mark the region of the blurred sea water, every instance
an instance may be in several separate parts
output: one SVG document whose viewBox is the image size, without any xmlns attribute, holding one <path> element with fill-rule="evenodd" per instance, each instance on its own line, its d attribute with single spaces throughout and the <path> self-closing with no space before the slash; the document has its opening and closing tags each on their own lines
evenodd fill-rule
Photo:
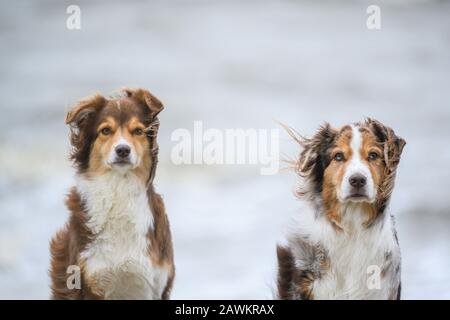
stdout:
<svg viewBox="0 0 450 320">
<path fill-rule="evenodd" d="M 391 208 L 395 214 L 403 258 L 403 299 L 450 299 L 450 198 L 450 150 L 447 146 L 450 138 L 450 19 L 450 3 L 445 1 L 381 1 L 382 30 L 371 31 L 366 28 L 366 8 L 371 3 L 363 1 L 226 1 L 155 1 L 99 2 L 77 1 L 81 9 L 81 30 L 71 31 L 66 28 L 66 9 L 70 1 L 18 1 L 3 5 L 0 14 L 0 89 L 2 94 L 0 130 L 0 299 L 47 299 L 49 295 L 49 264 L 48 241 L 69 216 L 64 204 L 65 193 L 74 182 L 74 170 L 68 160 L 68 130 L 64 123 L 65 112 L 77 99 L 97 91 L 107 94 L 122 86 L 140 86 L 150 89 L 166 106 L 160 117 L 160 159 L 155 188 L 163 195 L 171 221 L 175 247 L 177 274 L 173 295 L 174 299 L 271 299 L 275 274 L 275 245 L 295 216 L 301 214 L 301 203 L 292 195 L 298 179 L 288 170 L 282 170 L 276 175 L 262 177 L 258 166 L 244 165 L 174 165 L 171 161 L 171 133 L 178 128 L 193 130 L 194 120 L 202 120 L 206 128 L 243 128 L 268 129 L 279 128 L 277 120 L 288 124 L 309 136 L 325 120 L 337 126 L 372 116 L 393 127 L 407 142 L 399 170 Z M 295 157 L 300 148 L 282 133 L 280 144 L 283 157 Z"/>
</svg>

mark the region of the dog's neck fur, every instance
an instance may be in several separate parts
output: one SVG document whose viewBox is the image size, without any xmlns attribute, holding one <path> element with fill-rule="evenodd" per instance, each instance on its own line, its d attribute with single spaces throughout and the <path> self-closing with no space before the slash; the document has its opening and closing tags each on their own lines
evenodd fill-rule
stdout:
<svg viewBox="0 0 450 320">
<path fill-rule="evenodd" d="M 367 229 L 373 226 L 368 224 L 371 217 L 370 212 L 373 208 L 369 205 L 361 203 L 348 203 L 343 205 L 342 204 L 340 211 L 341 221 L 340 225 L 344 231 L 349 232 L 362 232 Z M 382 218 L 376 221 L 380 222 L 385 219 Z M 384 217 L 384 215 L 380 216 Z"/>
<path fill-rule="evenodd" d="M 341 229 L 336 229 L 325 214 L 315 214 L 308 224 L 303 224 L 302 229 L 311 241 L 323 247 L 329 259 L 329 269 L 320 281 L 315 282 L 314 293 L 316 298 L 347 299 L 375 299 L 387 296 L 389 291 L 398 283 L 389 284 L 389 282 L 394 273 L 389 266 L 390 263 L 398 264 L 400 255 L 394 233 L 392 217 L 388 214 L 384 214 L 374 223 L 369 226 L 366 225 L 367 215 L 362 204 L 353 203 L 343 206 L 341 213 Z M 366 283 L 369 276 L 368 271 L 371 266 L 375 266 L 388 273 L 386 277 L 382 279 L 381 290 L 368 290 Z"/>
<path fill-rule="evenodd" d="M 132 172 L 111 171 L 107 173 L 99 176 L 78 175 L 76 179 L 77 181 L 77 189 L 81 197 L 85 204 L 86 213 L 88 217 L 88 226 L 95 235 L 104 227 L 106 223 L 112 223 L 116 220 L 125 218 L 134 223 L 138 229 L 136 230 L 145 235 L 149 227 L 153 228 L 153 217 L 148 205 L 147 185 Z"/>
<path fill-rule="evenodd" d="M 155 299 L 160 298 L 168 277 L 162 269 L 152 266 L 148 253 L 150 245 L 148 234 L 153 228 L 153 216 L 149 203 L 147 188 L 146 184 L 131 172 L 119 172 L 113 171 L 96 177 L 77 176 L 77 189 L 81 196 L 87 217 L 86 225 L 94 236 L 92 241 L 82 253 L 81 257 L 85 260 L 86 271 L 88 275 L 94 278 L 103 295 L 108 299 L 124 298 Z"/>
</svg>

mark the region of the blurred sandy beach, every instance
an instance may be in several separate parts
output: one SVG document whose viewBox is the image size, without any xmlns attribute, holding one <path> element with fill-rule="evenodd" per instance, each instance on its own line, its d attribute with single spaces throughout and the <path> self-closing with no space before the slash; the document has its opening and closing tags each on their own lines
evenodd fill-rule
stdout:
<svg viewBox="0 0 450 320">
<path fill-rule="evenodd" d="M 0 13 L 0 90 L 2 94 L 0 128 L 0 299 L 48 299 L 50 294 L 48 273 L 49 261 L 48 240 L 66 220 L 68 213 L 64 205 L 65 194 L 74 181 L 74 170 L 68 160 L 68 129 L 64 123 L 65 111 L 80 98 L 97 91 L 107 94 L 123 86 L 139 86 L 147 88 L 163 101 L 166 107 L 160 116 L 160 158 L 155 187 L 164 197 L 172 225 L 177 273 L 173 294 L 173 299 L 271 299 L 275 273 L 275 245 L 296 215 L 301 214 L 301 204 L 293 195 L 297 177 L 286 169 L 272 176 L 260 176 L 259 166 L 245 165 L 172 165 L 170 154 L 172 146 L 171 133 L 178 128 L 193 129 L 194 120 L 202 120 L 206 128 L 279 128 L 277 121 L 289 124 L 305 135 L 311 135 L 325 120 L 337 126 L 372 116 L 394 128 L 408 143 L 403 154 L 391 207 L 397 218 L 397 227 L 403 256 L 402 299 L 450 299 L 450 147 L 450 18 L 450 1 L 379 1 L 382 18 L 382 30 L 371 31 L 366 28 L 366 9 L 370 2 L 360 1 L 214 1 L 162 1 L 75 1 L 81 8 L 81 30 L 67 30 L 66 23 L 68 1 L 17 1 L 3 4 Z M 295 157 L 300 148 L 281 132 L 281 155 Z"/>
</svg>

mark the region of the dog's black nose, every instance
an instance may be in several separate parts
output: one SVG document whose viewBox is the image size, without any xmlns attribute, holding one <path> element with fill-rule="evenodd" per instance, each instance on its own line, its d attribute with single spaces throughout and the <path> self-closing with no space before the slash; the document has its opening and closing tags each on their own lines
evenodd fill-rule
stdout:
<svg viewBox="0 0 450 320">
<path fill-rule="evenodd" d="M 366 184 L 367 180 L 364 176 L 359 174 L 354 174 L 356 175 L 352 175 L 349 179 L 349 182 L 351 186 L 358 189 L 364 187 Z"/>
<path fill-rule="evenodd" d="M 127 158 L 130 153 L 130 147 L 126 145 L 118 145 L 115 149 L 117 156 L 121 158 Z"/>
</svg>

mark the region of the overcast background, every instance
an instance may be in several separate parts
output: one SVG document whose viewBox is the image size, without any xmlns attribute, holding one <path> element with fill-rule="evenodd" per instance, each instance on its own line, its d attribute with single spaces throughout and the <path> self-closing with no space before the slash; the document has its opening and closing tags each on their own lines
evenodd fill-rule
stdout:
<svg viewBox="0 0 450 320">
<path fill-rule="evenodd" d="M 408 143 L 403 154 L 391 208 L 395 212 L 403 257 L 403 299 L 450 298 L 450 169 L 450 89 L 450 3 L 446 1 L 375 1 L 381 8 L 381 30 L 371 31 L 366 28 L 366 7 L 375 2 L 355 1 L 203 1 L 96 2 L 90 1 L 16 1 L 2 4 L 0 12 L 0 90 L 2 94 L 0 126 L 0 298 L 45 299 L 49 298 L 49 264 L 48 241 L 68 217 L 63 198 L 74 181 L 74 171 L 68 160 L 68 129 L 64 123 L 65 111 L 80 98 L 97 91 L 107 94 L 122 86 L 141 86 L 149 89 L 165 103 L 166 107 L 160 117 L 160 162 L 155 186 L 164 197 L 172 225 L 177 271 L 173 299 L 209 299 L 271 299 L 275 273 L 275 244 L 297 214 L 301 214 L 301 203 L 292 195 L 297 180 L 292 172 L 284 171 L 272 176 L 260 176 L 258 166 L 176 166 L 170 161 L 171 133 L 178 128 L 193 129 L 193 120 L 202 120 L 205 128 L 277 129 L 277 120 L 287 123 L 306 135 L 311 135 L 324 120 L 338 126 L 372 116 L 394 128 Z M 66 9 L 71 3 L 81 6 L 81 30 L 68 31 Z M 300 149 L 282 132 L 280 145 L 283 156 L 296 156 Z"/>
</svg>

